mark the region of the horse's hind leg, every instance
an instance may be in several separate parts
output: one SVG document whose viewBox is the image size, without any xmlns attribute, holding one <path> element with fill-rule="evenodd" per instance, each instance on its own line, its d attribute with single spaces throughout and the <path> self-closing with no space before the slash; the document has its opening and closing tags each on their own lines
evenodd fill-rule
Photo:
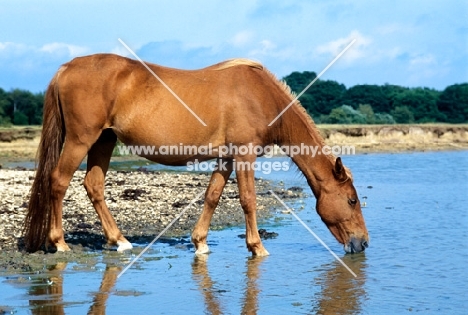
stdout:
<svg viewBox="0 0 468 315">
<path fill-rule="evenodd" d="M 50 220 L 50 227 L 46 246 L 50 244 L 56 247 L 57 251 L 66 251 L 70 250 L 64 239 L 64 235 L 62 221 L 62 215 L 63 199 L 74 173 L 78 168 L 83 159 L 86 155 L 89 147 L 82 142 L 74 141 L 69 137 L 64 144 L 63 150 L 57 165 L 51 174 L 51 190 L 52 210 Z"/>
<path fill-rule="evenodd" d="M 205 254 L 209 252 L 209 249 L 206 240 L 208 233 L 209 227 L 214 211 L 218 204 L 221 194 L 232 171 L 232 164 L 231 160 L 224 168 L 222 161 L 218 161 L 218 166 L 219 170 L 215 170 L 212 175 L 207 189 L 205 195 L 204 207 L 199 219 L 196 224 L 192 234 L 192 241 L 196 248 L 196 254 Z"/>
<path fill-rule="evenodd" d="M 118 228 L 104 200 L 104 183 L 105 177 L 109 164 L 113 149 L 117 140 L 115 133 L 110 129 L 105 129 L 102 133 L 98 140 L 91 148 L 88 153 L 87 172 L 85 178 L 84 183 L 88 196 L 92 203 L 101 221 L 105 236 L 109 245 L 118 245 L 118 251 L 121 251 L 132 248 L 131 244 L 122 234 Z"/>
</svg>

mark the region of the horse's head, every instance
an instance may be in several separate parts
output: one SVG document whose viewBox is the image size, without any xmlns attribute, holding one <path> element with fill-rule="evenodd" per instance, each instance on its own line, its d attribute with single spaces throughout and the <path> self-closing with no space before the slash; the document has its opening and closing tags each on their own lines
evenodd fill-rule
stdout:
<svg viewBox="0 0 468 315">
<path fill-rule="evenodd" d="M 317 199 L 316 209 L 322 220 L 326 225 L 337 240 L 344 245 L 344 250 L 348 253 L 355 253 L 363 251 L 368 247 L 369 239 L 368 233 L 365 224 L 356 190 L 353 184 L 351 174 L 343 165 L 340 158 L 337 158 L 333 170 L 333 179 L 324 182 L 320 193 Z"/>
</svg>

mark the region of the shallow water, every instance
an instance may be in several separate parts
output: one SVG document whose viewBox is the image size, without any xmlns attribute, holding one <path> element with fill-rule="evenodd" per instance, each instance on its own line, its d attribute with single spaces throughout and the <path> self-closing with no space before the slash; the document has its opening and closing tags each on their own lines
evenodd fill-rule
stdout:
<svg viewBox="0 0 468 315">
<path fill-rule="evenodd" d="M 0 307 L 18 314 L 31 313 L 65 313 L 70 314 L 99 313 L 105 310 L 108 314 L 139 313 L 173 314 L 178 313 L 203 314 L 237 314 L 241 313 L 274 314 L 396 314 L 418 312 L 425 314 L 464 314 L 468 308 L 468 273 L 465 268 L 468 261 L 468 221 L 466 207 L 468 200 L 468 152 L 444 152 L 438 153 L 390 154 L 370 154 L 344 157 L 344 163 L 353 170 L 356 186 L 362 201 L 366 198 L 367 206 L 363 211 L 371 238 L 370 246 L 364 254 L 346 255 L 315 213 L 313 196 L 291 206 L 312 230 L 358 275 L 356 279 L 290 215 L 279 213 L 277 218 L 260 227 L 280 234 L 277 238 L 263 241 L 271 256 L 263 258 L 249 258 L 244 242 L 238 235 L 245 232 L 242 227 L 210 232 L 209 243 L 212 253 L 203 259 L 194 258 L 192 245 L 186 241 L 171 243 L 157 243 L 134 265 L 117 280 L 117 275 L 122 269 L 122 262 L 128 263 L 138 252 L 123 254 L 107 251 L 90 253 L 89 260 L 51 266 L 41 274 L 0 276 Z M 256 176 L 284 181 L 285 187 L 305 186 L 305 181 L 292 169 L 289 173 L 281 172 Z"/>
</svg>

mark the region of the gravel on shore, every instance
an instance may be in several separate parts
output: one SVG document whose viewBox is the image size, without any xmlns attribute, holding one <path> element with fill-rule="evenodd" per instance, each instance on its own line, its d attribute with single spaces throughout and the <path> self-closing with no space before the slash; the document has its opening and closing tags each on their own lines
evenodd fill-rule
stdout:
<svg viewBox="0 0 468 315">
<path fill-rule="evenodd" d="M 206 190 L 211 174 L 200 173 L 150 172 L 144 169 L 140 171 L 109 171 L 106 178 L 105 189 L 106 202 L 124 236 L 132 243 L 148 243 L 168 225 L 195 197 Z M 23 251 L 22 238 L 23 223 L 26 215 L 29 193 L 35 175 L 34 171 L 22 170 L 0 170 L 0 251 L 19 252 Z M 73 246 L 78 246 L 86 250 L 102 249 L 105 244 L 101 224 L 83 186 L 85 171 L 76 171 L 64 200 L 63 221 L 66 241 Z M 210 229 L 217 229 L 244 224 L 244 215 L 240 205 L 236 180 L 231 178 L 226 186 L 212 220 Z M 257 216 L 260 222 L 264 219 L 270 218 L 279 210 L 277 201 L 268 192 L 272 190 L 283 198 L 296 199 L 304 196 L 302 189 L 295 187 L 285 188 L 280 185 L 273 186 L 268 180 L 256 179 L 257 203 Z M 168 231 L 164 237 L 189 237 L 203 207 L 204 193 Z"/>
</svg>

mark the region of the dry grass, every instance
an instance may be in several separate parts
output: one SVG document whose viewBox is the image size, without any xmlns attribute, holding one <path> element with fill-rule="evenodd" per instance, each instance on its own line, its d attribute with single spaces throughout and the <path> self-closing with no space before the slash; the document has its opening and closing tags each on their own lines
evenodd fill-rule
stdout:
<svg viewBox="0 0 468 315">
<path fill-rule="evenodd" d="M 415 124 L 411 125 L 319 125 L 319 128 L 325 138 L 328 145 L 353 145 L 356 149 L 356 153 L 381 152 L 398 152 L 421 151 L 462 150 L 468 150 L 468 124 L 452 125 L 454 124 Z"/>
<path fill-rule="evenodd" d="M 0 142 L 0 157 L 5 158 L 21 158 L 34 159 L 35 157 L 40 138 L 37 137 L 32 139 L 26 140 L 28 139 L 22 139 L 16 140 L 9 142 Z"/>
</svg>

